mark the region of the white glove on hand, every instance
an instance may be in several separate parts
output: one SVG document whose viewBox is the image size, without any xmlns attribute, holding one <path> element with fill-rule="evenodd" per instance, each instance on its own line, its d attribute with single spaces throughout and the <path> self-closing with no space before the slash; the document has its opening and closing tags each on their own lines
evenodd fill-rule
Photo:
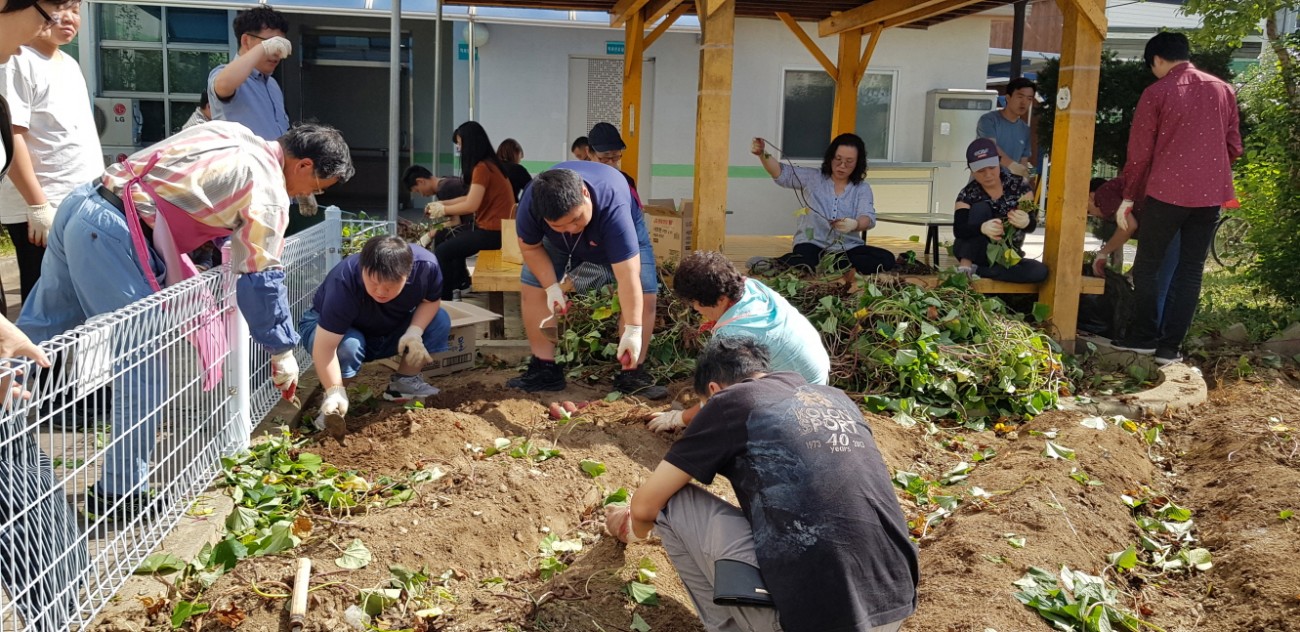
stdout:
<svg viewBox="0 0 1300 632">
<path fill-rule="evenodd" d="M 289 40 L 281 36 L 277 36 L 261 41 L 261 43 L 265 56 L 274 59 L 283 59 L 289 57 L 292 52 L 292 46 Z"/>
<path fill-rule="evenodd" d="M 297 198 L 299 215 L 309 217 L 314 216 L 318 213 L 319 207 L 314 194 L 309 194 Z"/>
<path fill-rule="evenodd" d="M 990 239 L 995 240 L 1002 238 L 1004 232 L 1001 220 L 997 219 L 990 219 L 983 223 L 980 228 L 980 232 Z"/>
<path fill-rule="evenodd" d="M 556 313 L 563 314 L 567 312 L 567 303 L 563 291 L 558 282 L 552 284 L 545 289 L 548 310 L 554 316 Z"/>
<path fill-rule="evenodd" d="M 1029 225 L 1030 221 L 1029 214 L 1017 208 L 1008 213 L 1007 219 L 1011 225 L 1019 229 L 1023 229 Z"/>
<path fill-rule="evenodd" d="M 1125 199 L 1120 204 L 1116 213 L 1115 219 L 1119 228 L 1127 232 L 1129 231 L 1129 216 L 1132 210 L 1134 204 L 1132 200 Z"/>
<path fill-rule="evenodd" d="M 335 386 L 326 390 L 319 412 L 318 417 L 314 420 L 314 424 L 318 430 L 325 430 L 325 418 L 329 416 L 346 417 L 349 404 L 346 388 L 342 386 Z"/>
<path fill-rule="evenodd" d="M 1006 167 L 1012 174 L 1022 178 L 1026 178 L 1029 172 L 1028 167 L 1022 163 L 1018 162 L 1013 162 Z"/>
<path fill-rule="evenodd" d="M 851 233 L 857 230 L 858 223 L 856 219 L 850 218 L 843 218 L 835 220 L 831 224 L 832 227 L 839 232 L 844 233 Z"/>
<path fill-rule="evenodd" d="M 403 363 L 421 368 L 430 363 L 432 359 L 423 342 L 423 330 L 414 326 L 409 326 L 405 334 L 399 339 L 398 351 Z"/>
<path fill-rule="evenodd" d="M 629 544 L 645 541 L 653 534 L 649 532 L 645 538 L 638 537 L 635 533 L 633 527 L 633 520 L 630 505 L 612 504 L 605 507 L 606 517 L 606 528 L 608 533 L 623 542 Z"/>
<path fill-rule="evenodd" d="M 272 380 L 277 389 L 286 394 L 296 387 L 299 377 L 299 367 L 292 349 L 272 356 Z"/>
<path fill-rule="evenodd" d="M 1095 277 L 1105 278 L 1105 272 L 1104 274 L 1108 256 L 1099 252 L 1092 264 L 1092 270 Z"/>
<path fill-rule="evenodd" d="M 623 333 L 616 351 L 616 358 L 623 363 L 624 354 L 627 354 L 629 358 L 628 362 L 623 364 L 623 368 L 626 369 L 632 369 L 639 365 L 640 355 L 642 343 L 642 326 L 625 325 Z"/>
<path fill-rule="evenodd" d="M 34 245 L 42 247 L 46 245 L 48 233 L 53 221 L 56 209 L 47 202 L 37 205 L 29 205 L 27 214 L 28 236 L 29 241 Z"/>
<path fill-rule="evenodd" d="M 429 230 L 422 234 L 418 241 L 420 246 L 428 249 L 435 238 L 436 232 L 435 230 Z"/>
<path fill-rule="evenodd" d="M 443 202 L 435 200 L 427 204 L 424 211 L 426 217 L 432 220 L 438 220 L 446 217 L 445 206 Z"/>
<path fill-rule="evenodd" d="M 686 425 L 683 419 L 683 411 L 677 410 L 671 410 L 654 414 L 648 424 L 648 429 L 656 433 L 667 432 L 674 432 L 685 428 Z"/>
</svg>

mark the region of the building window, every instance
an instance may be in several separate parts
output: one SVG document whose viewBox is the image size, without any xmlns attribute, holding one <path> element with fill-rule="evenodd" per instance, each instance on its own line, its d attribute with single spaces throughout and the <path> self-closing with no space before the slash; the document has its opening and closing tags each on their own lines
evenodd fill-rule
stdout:
<svg viewBox="0 0 1300 632">
<path fill-rule="evenodd" d="M 781 131 L 783 155 L 796 160 L 821 160 L 831 137 L 832 120 L 835 86 L 834 80 L 823 70 L 785 70 L 783 88 L 782 127 Z M 869 159 L 889 161 L 892 143 L 892 121 L 896 73 L 891 72 L 867 72 L 858 88 L 856 133 L 863 138 Z"/>
<path fill-rule="evenodd" d="M 99 93 L 103 96 L 135 99 L 138 110 L 137 144 L 149 144 L 158 141 L 179 130 L 195 107 L 212 68 L 229 61 L 232 47 L 228 11 L 216 10 L 98 3 L 99 69 Z"/>
</svg>

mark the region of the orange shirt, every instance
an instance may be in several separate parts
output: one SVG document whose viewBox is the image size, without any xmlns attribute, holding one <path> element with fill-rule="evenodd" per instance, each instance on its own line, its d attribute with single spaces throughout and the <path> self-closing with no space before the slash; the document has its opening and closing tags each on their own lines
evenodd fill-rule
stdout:
<svg viewBox="0 0 1300 632">
<path fill-rule="evenodd" d="M 501 231 L 501 220 L 507 218 L 515 202 L 513 189 L 508 179 L 498 168 L 485 160 L 474 167 L 471 185 L 480 185 L 484 187 L 484 196 L 475 215 L 476 226 L 482 230 Z"/>
</svg>

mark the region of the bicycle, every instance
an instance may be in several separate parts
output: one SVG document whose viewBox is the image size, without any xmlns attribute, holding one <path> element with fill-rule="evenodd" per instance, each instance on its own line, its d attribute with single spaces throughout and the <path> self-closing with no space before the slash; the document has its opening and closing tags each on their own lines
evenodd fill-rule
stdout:
<svg viewBox="0 0 1300 632">
<path fill-rule="evenodd" d="M 1222 214 L 1216 224 L 1213 240 L 1211 244 L 1211 254 L 1216 263 L 1226 268 L 1233 269 L 1241 266 L 1254 259 L 1255 253 L 1252 245 L 1247 239 L 1249 224 L 1247 220 L 1230 212 L 1240 207 L 1235 202 L 1224 207 L 1229 211 Z"/>
</svg>

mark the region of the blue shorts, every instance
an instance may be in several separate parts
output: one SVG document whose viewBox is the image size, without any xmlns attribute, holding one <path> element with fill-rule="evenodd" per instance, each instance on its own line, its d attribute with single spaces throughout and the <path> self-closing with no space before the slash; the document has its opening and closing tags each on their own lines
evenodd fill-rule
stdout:
<svg viewBox="0 0 1300 632">
<path fill-rule="evenodd" d="M 356 328 L 349 328 L 339 345 L 337 353 L 340 363 L 341 375 L 345 378 L 354 378 L 364 363 L 387 358 L 397 355 L 397 347 L 401 337 L 405 334 L 406 327 L 401 327 L 385 335 L 368 337 Z M 424 331 L 423 341 L 427 351 L 433 353 L 447 350 L 451 326 L 450 316 L 446 310 L 440 308 L 437 314 Z M 313 309 L 308 309 L 300 319 L 299 330 L 302 345 L 310 354 L 313 350 L 314 336 L 318 324 L 319 314 Z"/>
<path fill-rule="evenodd" d="M 569 265 L 568 273 L 574 283 L 575 291 L 586 292 L 616 283 L 611 264 L 587 262 L 574 258 L 570 263 L 568 254 L 544 238 L 541 243 L 551 260 L 557 280 L 563 280 L 566 272 L 565 267 Z M 640 280 L 643 294 L 657 294 L 657 272 L 654 255 L 646 225 L 643 218 L 635 223 L 638 240 L 640 259 Z M 521 273 L 521 282 L 531 287 L 542 288 L 541 284 L 525 263 Z"/>
</svg>

